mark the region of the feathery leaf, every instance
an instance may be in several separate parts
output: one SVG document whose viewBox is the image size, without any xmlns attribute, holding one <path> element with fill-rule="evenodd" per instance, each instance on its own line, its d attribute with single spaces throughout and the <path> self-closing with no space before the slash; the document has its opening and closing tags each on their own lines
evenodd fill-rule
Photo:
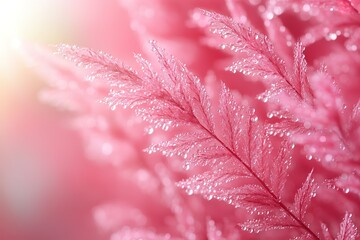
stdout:
<svg viewBox="0 0 360 240">
<path fill-rule="evenodd" d="M 239 105 L 224 84 L 219 95 L 222 102 L 229 101 L 229 105 L 220 106 L 220 111 L 213 110 L 205 89 L 200 83 L 199 79 L 187 70 L 186 66 L 167 53 L 153 41 L 151 45 L 160 65 L 162 72 L 161 76 L 149 69 L 149 64 L 140 59 L 141 64 L 145 70 L 145 81 L 142 75 L 113 61 L 111 57 L 106 56 L 105 65 L 109 62 L 110 66 L 101 71 L 97 70 L 104 55 L 93 56 L 97 53 L 80 49 L 66 48 L 65 53 L 71 51 L 72 60 L 78 63 L 84 58 L 87 68 L 94 66 L 96 76 L 108 77 L 112 90 L 109 96 L 105 101 L 112 106 L 120 105 L 129 106 L 129 98 L 137 114 L 154 127 L 165 126 L 165 130 L 170 126 L 189 126 L 193 129 L 193 133 L 176 135 L 172 140 L 149 147 L 148 152 L 160 151 L 167 156 L 178 155 L 191 159 L 188 163 L 194 165 L 210 166 L 211 170 L 182 181 L 178 184 L 187 190 L 188 194 L 199 193 L 208 199 L 216 198 L 236 206 L 243 206 L 251 212 L 261 213 L 267 215 L 272 214 L 276 218 L 287 219 L 305 232 L 317 239 L 316 234 L 304 223 L 302 218 L 307 210 L 301 206 L 299 214 L 294 213 L 281 201 L 281 195 L 286 176 L 288 157 L 282 150 L 275 152 L 266 133 L 266 129 L 250 107 Z M 218 124 L 214 119 L 219 119 L 230 128 L 225 134 L 215 128 Z M 299 205 L 309 204 L 304 195 L 309 191 L 301 190 Z M 276 164 L 270 167 L 269 157 L 276 153 Z M 154 85 L 148 84 L 149 80 L 155 81 Z M 245 178 L 247 182 L 238 181 Z M 271 180 L 279 177 L 278 181 Z M 94 64 L 90 61 L 94 57 Z M 112 77 L 117 76 L 117 81 Z M 290 146 L 285 143 L 284 147 Z"/>
<path fill-rule="evenodd" d="M 311 171 L 307 177 L 301 188 L 298 191 L 295 196 L 294 207 L 294 213 L 299 219 L 303 220 L 310 204 L 311 200 L 315 195 L 317 187 L 312 176 L 313 171 Z"/>
<path fill-rule="evenodd" d="M 340 226 L 340 231 L 337 236 L 336 239 L 337 240 L 355 240 L 357 237 L 357 229 L 351 219 L 352 215 L 348 213 L 346 213 L 342 222 Z"/>
</svg>

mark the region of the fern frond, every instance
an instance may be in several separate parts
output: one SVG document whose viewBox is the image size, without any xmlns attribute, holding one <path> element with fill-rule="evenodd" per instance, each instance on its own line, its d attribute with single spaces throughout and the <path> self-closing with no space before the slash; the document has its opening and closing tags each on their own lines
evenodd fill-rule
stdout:
<svg viewBox="0 0 360 240">
<path fill-rule="evenodd" d="M 276 218 L 286 219 L 305 232 L 318 239 L 317 235 L 293 212 L 281 200 L 282 189 L 287 175 L 288 155 L 282 150 L 273 149 L 265 128 L 254 112 L 249 106 L 240 106 L 223 83 L 220 95 L 220 101 L 227 104 L 220 106 L 221 110 L 217 111 L 211 108 L 211 103 L 204 88 L 197 77 L 187 70 L 186 66 L 167 53 L 153 41 L 151 45 L 161 67 L 162 73 L 158 74 L 151 70 L 148 63 L 138 58 L 145 71 L 145 77 L 118 63 L 110 57 L 101 53 L 97 57 L 95 52 L 70 47 L 65 49 L 64 53 L 77 63 L 84 59 L 86 68 L 95 67 L 93 78 L 101 76 L 109 80 L 112 90 L 105 100 L 110 106 L 124 105 L 134 107 L 137 114 L 154 127 L 189 126 L 193 133 L 176 135 L 172 140 L 150 147 L 147 151 L 152 152 L 160 151 L 166 156 L 179 155 L 191 159 L 187 164 L 209 166 L 212 170 L 190 178 L 179 183 L 189 193 L 199 193 L 208 199 L 215 198 L 220 199 L 236 206 L 243 206 L 251 212 L 255 211 L 267 215 L 275 214 Z M 230 131 L 223 133 L 217 129 L 220 125 L 216 119 L 220 119 Z M 269 157 L 275 155 L 276 160 L 274 165 L 270 165 Z M 101 70 L 97 68 L 107 64 L 111 64 Z M 302 210 L 302 217 L 307 210 Z M 104 63 L 99 62 L 105 57 Z M 280 178 L 276 182 L 273 178 Z M 247 179 L 245 183 L 240 179 Z M 93 64 L 90 58 L 94 58 Z"/>
<path fill-rule="evenodd" d="M 356 128 L 357 124 L 350 118 L 346 117 L 344 101 L 332 77 L 324 70 L 312 71 L 308 74 L 307 64 L 304 53 L 304 48 L 301 42 L 295 44 L 293 50 L 293 67 L 291 71 L 285 66 L 284 61 L 275 53 L 274 46 L 267 37 L 223 15 L 204 11 L 203 15 L 209 16 L 209 27 L 211 32 L 224 38 L 223 42 L 233 53 L 234 60 L 233 64 L 229 69 L 235 72 L 239 71 L 243 73 L 260 77 L 266 86 L 266 91 L 257 97 L 270 107 L 268 115 L 278 117 L 278 122 L 268 129 L 271 133 L 290 137 L 292 141 L 303 145 L 308 159 L 317 158 L 328 168 L 341 167 L 348 173 L 350 166 L 357 165 L 359 142 Z M 342 3 L 337 3 L 339 8 Z M 336 2 L 329 2 L 330 5 Z"/>
<path fill-rule="evenodd" d="M 264 80 L 265 85 L 270 85 L 276 80 L 283 84 L 277 84 L 276 89 L 287 88 L 294 96 L 298 96 L 301 100 L 302 96 L 301 93 L 292 82 L 292 78 L 285 66 L 285 62 L 276 54 L 272 42 L 264 35 L 248 27 L 238 23 L 232 19 L 220 14 L 204 11 L 205 16 L 210 17 L 209 28 L 211 32 L 224 38 L 224 46 L 228 48 L 236 55 L 241 54 L 242 59 L 234 62 L 228 69 L 233 72 L 242 72 L 243 74 L 257 76 Z"/>
</svg>

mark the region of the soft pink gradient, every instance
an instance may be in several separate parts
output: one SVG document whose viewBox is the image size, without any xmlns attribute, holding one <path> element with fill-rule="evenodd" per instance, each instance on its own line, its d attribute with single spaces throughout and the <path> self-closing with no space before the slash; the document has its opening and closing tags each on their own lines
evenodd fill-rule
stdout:
<svg viewBox="0 0 360 240">
<path fill-rule="evenodd" d="M 37 0 L 37 16 L 26 20 L 34 27 L 16 36 L 23 42 L 19 51 L 6 48 L 7 60 L 0 62 L 0 133 L 0 212 L 0 239 L 119 239 L 145 236 L 149 239 L 166 239 L 170 236 L 191 239 L 251 239 L 253 235 L 243 232 L 237 224 L 252 215 L 241 209 L 234 209 L 240 202 L 207 201 L 213 197 L 206 187 L 197 189 L 198 180 L 217 178 L 212 169 L 199 179 L 191 177 L 204 171 L 197 166 L 189 171 L 183 170 L 195 162 L 184 162 L 182 158 L 167 159 L 159 154 L 148 155 L 143 149 L 174 136 L 179 130 L 190 131 L 194 129 L 182 128 L 173 132 L 158 132 L 143 123 L 129 110 L 110 111 L 109 107 L 96 101 L 108 96 L 109 89 L 115 89 L 119 80 L 106 74 L 118 70 L 117 65 L 101 53 L 60 45 L 60 53 L 80 67 L 87 65 L 99 72 L 89 81 L 84 81 L 84 75 L 90 74 L 88 68 L 83 71 L 37 47 L 65 42 L 108 52 L 130 65 L 135 66 L 133 52 L 144 52 L 150 62 L 156 62 L 158 55 L 150 53 L 148 41 L 153 39 L 187 65 L 190 70 L 199 76 L 212 100 L 213 108 L 221 110 L 215 120 L 219 126 L 222 118 L 241 123 L 231 111 L 227 112 L 222 108 L 231 100 L 255 106 L 260 119 L 272 124 L 273 131 L 281 135 L 289 131 L 292 142 L 296 143 L 289 178 L 284 197 L 287 202 L 295 201 L 295 205 L 309 204 L 310 199 L 301 200 L 301 195 L 311 195 L 315 185 L 310 184 L 313 176 L 321 186 L 314 201 L 309 209 L 310 215 L 306 220 L 311 222 L 320 219 L 327 224 L 332 234 L 337 233 L 341 221 L 351 223 L 348 212 L 353 213 L 353 221 L 359 226 L 359 198 L 360 194 L 358 162 L 359 146 L 359 110 L 350 111 L 359 99 L 360 84 L 357 80 L 359 75 L 359 18 L 359 1 L 313 1 L 282 1 L 284 14 L 274 18 L 275 1 L 270 1 L 266 9 L 257 6 L 258 1 L 222 1 L 162 0 L 142 1 L 138 0 L 106 1 L 43 1 Z M 297 85 L 294 89 L 303 94 L 300 101 L 280 91 L 282 87 L 272 86 L 265 81 L 262 67 L 282 66 L 275 53 L 282 59 L 296 79 L 301 79 L 308 63 L 307 72 L 314 91 L 310 94 L 307 85 L 302 89 Z M 259 35 L 255 38 L 250 31 L 244 40 L 259 45 L 260 53 L 274 61 L 248 67 L 254 59 L 246 57 L 257 51 L 246 46 L 244 51 L 236 51 L 236 34 L 229 37 L 214 29 L 226 26 L 237 30 L 232 21 L 219 15 L 205 14 L 197 8 L 215 11 L 259 30 Z M 292 114 L 297 120 L 293 122 L 279 121 L 272 119 L 277 114 Z M 336 86 L 326 74 L 314 71 L 322 65 L 326 63 L 328 71 L 336 80 Z M 262 34 L 267 35 L 274 44 L 274 51 L 267 52 Z M 292 235 L 290 231 L 288 235 L 275 232 L 265 233 L 264 238 L 281 238 Z M 147 151 L 161 151 L 166 157 L 171 155 L 166 147 L 156 145 Z M 347 151 L 343 151 L 338 136 L 343 135 L 349 143 Z M 122 103 L 136 95 L 131 87 L 125 87 L 127 94 Z M 106 100 L 111 105 L 117 105 L 116 93 Z M 256 100 L 256 96 L 267 88 L 271 89 L 260 97 L 265 103 Z M 243 146 L 251 140 L 251 134 L 240 139 Z M 342 114 L 338 115 L 343 103 L 351 107 Z M 258 138 L 266 137 L 259 124 L 257 131 Z M 309 11 L 315 3 L 322 3 L 320 10 Z M 41 103 L 39 99 L 53 104 L 64 112 Z M 321 225 L 311 225 L 314 231 L 321 232 Z M 32 70 L 26 68 L 20 58 L 24 58 Z M 213 134 L 225 135 L 230 133 L 217 130 Z M 213 184 L 212 189 L 222 190 L 214 180 Z M 231 91 L 221 85 L 218 79 L 223 80 Z M 351 25 L 337 33 L 337 27 Z M 102 62 L 99 66 L 93 63 L 98 57 Z M 135 77 L 130 70 L 124 76 Z M 285 158 L 277 163 L 286 165 Z M 223 71 L 227 65 L 232 72 Z M 274 146 L 283 144 L 277 139 Z M 140 64 L 147 64 L 138 56 Z M 340 162 L 332 165 L 333 158 Z M 288 81 L 298 83 L 289 76 Z M 113 85 L 99 79 L 112 81 Z M 308 129 L 309 121 L 314 129 Z M 168 66 L 165 71 L 173 73 Z M 228 104 L 233 109 L 237 104 Z M 245 72 L 245 76 L 234 72 Z M 305 32 L 313 33 L 310 38 Z M 304 181 L 303 187 L 295 194 Z M 45 87 L 45 82 L 53 88 Z M 35 77 L 34 70 L 40 74 Z"/>
<path fill-rule="evenodd" d="M 116 169 L 108 166 L 89 161 L 83 146 L 83 142 L 78 132 L 73 129 L 62 113 L 55 109 L 47 106 L 39 101 L 39 92 L 45 85 L 42 78 L 34 74 L 10 45 L 11 36 L 2 35 L 1 45 L 7 44 L 1 55 L 0 68 L 0 210 L 0 239 L 18 240 L 25 239 L 106 239 L 106 234 L 95 225 L 93 211 L 98 205 L 117 198 L 118 193 L 112 189 L 118 180 Z M 118 56 L 127 59 L 139 48 L 134 33 L 130 30 L 127 12 L 115 1 L 49 1 L 39 0 L 32 2 L 33 8 L 27 8 L 30 16 L 23 16 L 19 24 L 27 27 L 21 27 L 16 38 L 23 42 L 50 45 L 65 42 L 84 45 L 113 52 Z M 27 2 L 18 1 L 20 6 L 29 6 Z M 23 13 L 25 9 L 19 9 L 18 13 Z"/>
</svg>

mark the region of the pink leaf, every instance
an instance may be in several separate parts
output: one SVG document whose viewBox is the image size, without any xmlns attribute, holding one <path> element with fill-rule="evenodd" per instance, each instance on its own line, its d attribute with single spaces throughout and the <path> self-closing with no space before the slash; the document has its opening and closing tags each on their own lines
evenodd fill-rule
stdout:
<svg viewBox="0 0 360 240">
<path fill-rule="evenodd" d="M 342 222 L 340 226 L 340 231 L 338 234 L 336 238 L 336 240 L 354 240 L 356 239 L 358 235 L 357 233 L 357 229 L 351 219 L 352 215 L 348 213 L 346 213 Z"/>
<path fill-rule="evenodd" d="M 317 236 L 310 228 L 283 203 L 280 196 L 286 176 L 287 155 L 280 151 L 276 158 L 276 164 L 269 170 L 269 158 L 274 152 L 263 124 L 254 113 L 249 106 L 241 106 L 230 93 L 228 89 L 223 85 L 220 94 L 220 98 L 224 105 L 220 106 L 221 110 L 217 111 L 211 108 L 211 103 L 205 90 L 198 78 L 188 71 L 186 66 L 152 42 L 151 44 L 160 64 L 162 75 L 155 73 L 147 62 L 138 57 L 138 61 L 145 72 L 143 76 L 130 68 L 124 66 L 108 55 L 87 50 L 69 47 L 65 47 L 64 53 L 78 64 L 94 70 L 90 75 L 105 78 L 112 89 L 109 95 L 105 100 L 110 106 L 120 105 L 135 108 L 135 112 L 153 127 L 162 127 L 165 131 L 170 127 L 185 126 L 192 129 L 192 133 L 176 135 L 172 140 L 150 147 L 147 151 L 152 152 L 161 151 L 165 156 L 178 155 L 184 156 L 185 163 L 210 167 L 211 171 L 206 171 L 182 181 L 178 185 L 185 189 L 189 194 L 198 193 L 208 199 L 216 198 L 233 205 L 245 207 L 249 212 L 257 212 L 263 214 L 280 214 L 283 218 L 295 223 L 311 236 Z M 215 120 L 222 119 L 230 130 L 224 134 L 215 128 L 218 124 Z M 286 151 L 292 150 L 285 144 Z M 274 181 L 270 178 L 279 178 L 279 181 Z M 230 101 L 229 108 L 224 102 Z M 150 85 L 151 80 L 156 83 Z M 239 181 L 246 178 L 245 182 Z"/>
<path fill-rule="evenodd" d="M 327 226 L 323 223 L 321 225 L 322 233 L 324 237 L 325 240 L 334 240 L 334 239 L 329 230 Z"/>
<path fill-rule="evenodd" d="M 350 192 L 355 194 L 359 196 L 357 197 L 360 197 L 360 173 L 355 172 L 351 174 L 344 174 L 335 180 L 335 186 L 342 189 L 345 193 L 349 193 Z"/>
<path fill-rule="evenodd" d="M 310 86 L 308 82 L 307 75 L 306 70 L 307 72 L 307 63 L 305 59 L 304 53 L 304 48 L 301 43 L 302 42 L 297 42 L 294 48 L 294 75 L 293 82 L 292 84 L 302 97 L 304 99 L 308 102 L 311 103 L 313 97 L 312 94 Z"/>
<path fill-rule="evenodd" d="M 273 217 L 266 217 L 264 221 L 261 221 L 257 219 L 254 219 L 246 221 L 245 223 L 239 224 L 244 231 L 247 231 L 251 233 L 258 233 L 262 231 L 266 231 L 283 229 L 287 229 L 297 227 L 297 225 L 288 221 L 284 221 L 283 217 L 279 216 L 275 216 Z"/>
<path fill-rule="evenodd" d="M 284 63 L 276 54 L 274 51 L 273 46 L 266 36 L 258 32 L 253 31 L 252 29 L 237 23 L 231 19 L 220 14 L 209 12 L 204 12 L 204 14 L 210 17 L 210 30 L 215 34 L 219 35 L 225 39 L 225 46 L 235 53 L 244 53 L 247 55 L 244 59 L 234 63 L 229 69 L 232 71 L 240 71 L 246 74 L 255 74 L 263 78 L 284 78 L 287 74 Z"/>
<path fill-rule="evenodd" d="M 221 133 L 222 135 L 222 139 L 228 148 L 238 154 L 242 153 L 240 145 L 241 143 L 241 139 L 248 139 L 248 130 L 251 119 L 253 114 L 252 110 L 245 106 L 239 106 L 228 88 L 222 82 L 222 87 L 220 97 L 220 104 L 221 108 L 219 110 L 220 116 L 222 120 L 222 129 Z"/>
<path fill-rule="evenodd" d="M 187 69 L 185 65 L 178 61 L 172 56 L 167 54 L 162 48 L 158 47 L 155 42 L 151 42 L 152 47 L 154 51 L 158 58 L 158 62 L 160 63 L 165 76 L 170 81 L 165 81 L 168 83 L 173 83 L 175 88 L 171 89 L 167 86 L 168 90 L 175 98 L 174 100 L 178 102 L 184 109 L 187 109 L 192 112 L 192 113 L 200 123 L 210 131 L 213 131 L 214 125 L 212 114 L 210 110 L 210 102 L 204 87 L 200 84 L 200 80 L 193 74 L 189 71 Z"/>
<path fill-rule="evenodd" d="M 303 220 L 310 204 L 312 199 L 315 195 L 317 187 L 315 183 L 314 184 L 314 180 L 312 177 L 312 172 L 313 174 L 312 170 L 307 177 L 307 178 L 300 189 L 298 191 L 295 196 L 294 206 L 294 210 L 296 215 L 299 219 Z"/>
</svg>

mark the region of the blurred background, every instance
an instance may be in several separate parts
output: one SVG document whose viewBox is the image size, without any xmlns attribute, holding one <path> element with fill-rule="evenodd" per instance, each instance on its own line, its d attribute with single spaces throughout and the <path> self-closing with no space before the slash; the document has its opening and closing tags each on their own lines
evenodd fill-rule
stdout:
<svg viewBox="0 0 360 240">
<path fill-rule="evenodd" d="M 98 204 L 114 197 L 111 185 L 115 177 L 114 168 L 97 164 L 85 159 L 80 137 L 71 129 L 62 112 L 41 102 L 38 97 L 40 91 L 46 87 L 45 81 L 23 61 L 17 50 L 22 42 L 46 46 L 62 43 L 74 44 L 104 50 L 125 60 L 132 58 L 132 54 L 139 51 L 139 45 L 130 24 L 127 13 L 116 0 L 99 1 L 92 0 L 0 0 L 0 239 L 9 240 L 24 239 L 28 240 L 57 239 L 104 239 L 102 232 L 96 228 L 92 215 L 93 208 Z"/>
</svg>

